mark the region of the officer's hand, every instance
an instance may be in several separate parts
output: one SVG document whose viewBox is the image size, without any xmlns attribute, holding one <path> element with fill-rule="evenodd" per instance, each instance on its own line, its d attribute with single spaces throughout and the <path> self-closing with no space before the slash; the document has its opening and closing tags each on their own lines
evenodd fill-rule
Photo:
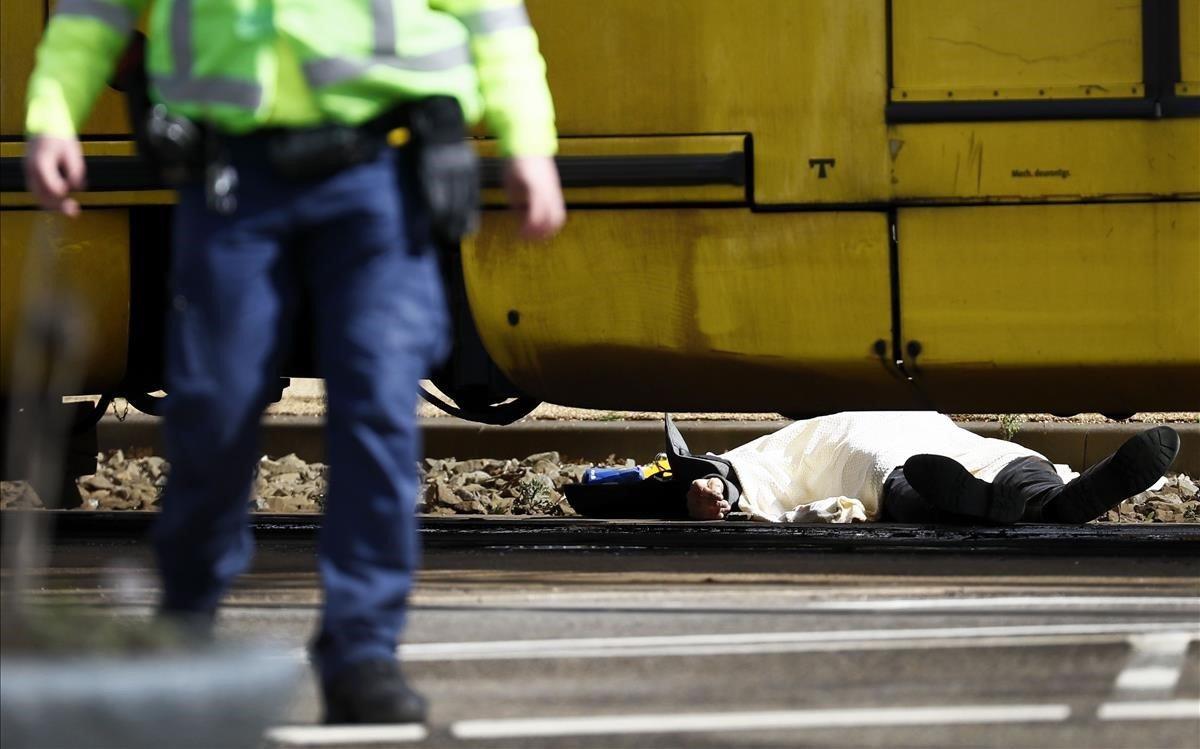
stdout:
<svg viewBox="0 0 1200 749">
<path fill-rule="evenodd" d="M 566 211 L 557 169 L 553 159 L 545 156 L 521 156 L 509 159 L 505 165 L 504 184 L 510 205 L 522 218 L 522 236 L 528 239 L 544 240 L 553 237 L 566 221 Z"/>
<path fill-rule="evenodd" d="M 80 144 L 76 138 L 38 136 L 28 142 L 24 162 L 24 168 L 27 187 L 42 208 L 74 217 L 78 215 L 80 210 L 78 202 L 69 197 L 70 192 L 85 189 L 85 164 Z"/>
</svg>

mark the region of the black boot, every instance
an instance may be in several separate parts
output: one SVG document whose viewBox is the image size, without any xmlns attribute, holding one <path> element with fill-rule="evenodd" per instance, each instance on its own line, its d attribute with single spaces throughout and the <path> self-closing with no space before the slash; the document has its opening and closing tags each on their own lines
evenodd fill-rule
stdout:
<svg viewBox="0 0 1200 749">
<path fill-rule="evenodd" d="M 1021 519 L 1025 504 L 1024 499 L 1000 486 L 976 478 L 963 466 L 949 457 L 930 454 L 910 456 L 903 468 L 903 474 L 914 490 L 933 507 L 943 512 L 996 524 L 1011 524 Z"/>
<path fill-rule="evenodd" d="M 352 664 L 339 671 L 322 685 L 325 708 L 324 724 L 383 724 L 422 723 L 426 720 L 427 707 L 426 700 L 408 686 L 396 661 L 392 659 L 375 659 Z"/>
<path fill-rule="evenodd" d="M 977 519 L 950 513 L 937 508 L 915 490 L 905 476 L 903 467 L 897 467 L 890 472 L 884 483 L 880 501 L 881 520 L 888 522 L 923 524 L 970 525 L 977 523 Z"/>
<path fill-rule="evenodd" d="M 1085 471 L 1077 478 L 1046 499 L 1039 508 L 1041 516 L 1045 521 L 1077 524 L 1087 522 L 1102 516 L 1124 500 L 1150 488 L 1168 469 L 1179 451 L 1180 440 L 1177 432 L 1168 426 L 1159 426 L 1148 430 L 1129 439 L 1114 453 Z"/>
</svg>

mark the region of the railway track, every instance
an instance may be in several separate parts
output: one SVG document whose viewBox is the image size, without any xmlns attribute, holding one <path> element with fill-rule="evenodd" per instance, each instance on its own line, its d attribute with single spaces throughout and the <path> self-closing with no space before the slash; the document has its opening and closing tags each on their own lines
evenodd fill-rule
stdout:
<svg viewBox="0 0 1200 749">
<path fill-rule="evenodd" d="M 661 421 L 570 421 L 530 420 L 502 427 L 482 425 L 449 418 L 422 419 L 425 456 L 435 458 L 520 458 L 548 450 L 584 460 L 601 460 L 612 454 L 646 460 L 664 448 Z M 1097 424 L 1027 423 L 1012 435 L 1005 434 L 1000 424 L 989 422 L 965 422 L 961 426 L 984 437 L 1007 438 L 1080 471 L 1112 452 L 1124 441 L 1150 425 L 1140 423 Z M 262 444 L 264 453 L 275 456 L 293 453 L 307 462 L 324 462 L 324 421 L 318 417 L 269 416 L 262 421 Z M 701 421 L 681 423 L 693 450 L 721 452 L 782 428 L 786 421 Z M 122 421 L 108 416 L 98 424 L 97 449 L 105 450 L 142 447 L 161 452 L 159 418 L 133 413 Z M 1182 447 L 1172 470 L 1200 476 L 1200 423 L 1176 423 L 1171 425 L 1182 434 Z"/>
<path fill-rule="evenodd" d="M 1188 556 L 1200 555 L 1200 524 L 1098 525 L 1019 525 L 1003 527 L 921 526 L 877 523 L 857 525 L 780 525 L 734 521 L 708 522 L 458 516 L 423 518 L 422 542 L 429 549 L 592 549 L 608 551 L 633 550 L 725 550 L 782 552 L 837 551 L 841 552 L 1000 553 L 1060 556 L 1110 556 L 1118 554 Z M 64 541 L 140 541 L 149 531 L 155 512 L 93 512 L 52 510 L 55 538 Z M 321 525 L 320 514 L 275 515 L 255 513 L 250 522 L 259 541 L 314 542 Z M 46 511 L 7 510 L 0 513 L 0 525 L 17 513 Z"/>
</svg>

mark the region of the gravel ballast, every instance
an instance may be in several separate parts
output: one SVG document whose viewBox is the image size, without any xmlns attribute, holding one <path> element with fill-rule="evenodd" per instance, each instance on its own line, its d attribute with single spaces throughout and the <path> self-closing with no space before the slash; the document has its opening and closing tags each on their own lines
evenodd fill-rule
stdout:
<svg viewBox="0 0 1200 749">
<path fill-rule="evenodd" d="M 565 484 L 581 481 L 585 471 L 596 464 L 564 462 L 556 451 L 531 455 L 522 460 L 486 460 L 426 459 L 418 464 L 422 489 L 417 511 L 433 515 L 529 515 L 564 517 L 576 515 L 561 493 Z M 120 450 L 98 456 L 97 473 L 77 479 L 81 510 L 156 510 L 171 466 L 159 456 L 131 456 Z M 307 463 L 292 454 L 276 459 L 264 456 L 258 463 L 252 494 L 253 511 L 272 513 L 316 513 L 324 508 L 329 466 L 321 463 Z M 41 508 L 44 504 L 27 483 L 5 481 L 0 488 L 0 508 Z M 602 462 L 602 465 L 634 465 L 633 460 Z"/>
<path fill-rule="evenodd" d="M 419 465 L 422 486 L 418 511 L 430 515 L 483 515 L 568 517 L 577 515 L 563 495 L 563 485 L 581 481 L 584 472 L 595 464 L 565 460 L 556 452 L 542 452 L 517 460 L 488 460 L 424 459 Z M 135 456 L 117 450 L 99 457 L 99 471 L 77 480 L 82 510 L 155 510 L 171 468 L 163 458 L 152 455 Z M 277 459 L 264 457 L 259 461 L 252 497 L 254 511 L 272 513 L 319 513 L 324 505 L 329 467 L 320 463 L 307 463 L 291 454 Z M 1162 487 L 1130 498 L 1098 521 L 1112 523 L 1200 522 L 1200 492 L 1194 479 L 1184 474 L 1170 474 Z M 25 482 L 3 482 L 0 508 L 38 508 L 43 504 Z M 635 466 L 634 460 L 611 458 L 600 465 Z"/>
</svg>

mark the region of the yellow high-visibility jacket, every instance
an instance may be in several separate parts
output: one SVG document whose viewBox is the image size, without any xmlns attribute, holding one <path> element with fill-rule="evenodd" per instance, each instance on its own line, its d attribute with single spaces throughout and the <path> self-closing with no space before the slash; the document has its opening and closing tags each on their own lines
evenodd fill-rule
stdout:
<svg viewBox="0 0 1200 749">
<path fill-rule="evenodd" d="M 72 136 L 83 123 L 143 11 L 149 4 L 147 65 L 153 98 L 176 112 L 237 135 L 265 126 L 300 126 L 329 122 L 360 124 L 401 101 L 439 94 L 457 97 L 470 123 L 484 117 L 505 155 L 551 155 L 556 149 L 553 106 L 545 78 L 545 64 L 521 0 L 59 0 L 40 45 L 28 89 L 27 134 Z"/>
</svg>

